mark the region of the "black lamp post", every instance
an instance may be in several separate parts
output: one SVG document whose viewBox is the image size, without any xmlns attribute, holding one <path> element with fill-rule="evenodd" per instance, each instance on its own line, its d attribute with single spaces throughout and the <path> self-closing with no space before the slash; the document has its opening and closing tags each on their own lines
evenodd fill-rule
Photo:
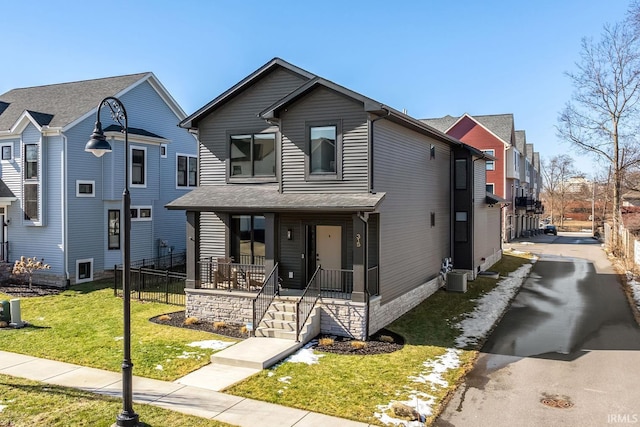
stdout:
<svg viewBox="0 0 640 427">
<path fill-rule="evenodd" d="M 123 259 L 123 285 L 124 327 L 124 353 L 122 365 L 123 408 L 121 413 L 117 415 L 115 426 L 130 427 L 139 425 L 138 415 L 133 411 L 132 380 L 131 344 L 130 317 L 130 249 L 131 241 L 130 237 L 131 221 L 129 183 L 129 154 L 128 131 L 128 120 L 125 108 L 118 98 L 112 97 L 106 97 L 98 104 L 95 128 L 91 137 L 84 150 L 93 153 L 96 157 L 100 157 L 104 154 L 113 150 L 106 138 L 100 120 L 100 109 L 105 106 L 110 109 L 112 119 L 121 125 L 125 140 L 125 179 L 123 195 L 124 226 L 122 232 L 124 236 Z"/>
</svg>

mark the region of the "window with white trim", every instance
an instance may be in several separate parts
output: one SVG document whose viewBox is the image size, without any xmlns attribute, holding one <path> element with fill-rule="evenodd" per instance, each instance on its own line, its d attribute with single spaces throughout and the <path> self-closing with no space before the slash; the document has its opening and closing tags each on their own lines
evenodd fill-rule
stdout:
<svg viewBox="0 0 640 427">
<path fill-rule="evenodd" d="M 142 147 L 132 146 L 130 149 L 130 166 L 131 186 L 146 187 L 146 147 Z"/>
<path fill-rule="evenodd" d="M 131 221 L 152 221 L 152 206 L 132 206 L 130 211 L 131 213 Z"/>
<path fill-rule="evenodd" d="M 116 250 L 120 249 L 120 210 L 108 210 L 108 250 Z"/>
<path fill-rule="evenodd" d="M 87 259 L 80 259 L 76 260 L 76 283 L 80 283 L 93 281 L 93 258 L 89 258 Z"/>
<path fill-rule="evenodd" d="M 486 170 L 493 170 L 495 169 L 495 165 L 493 160 L 486 159 Z M 481 150 L 485 153 L 492 156 L 495 156 L 495 150 L 493 149 L 488 149 L 486 150 Z"/>
<path fill-rule="evenodd" d="M 0 144 L 0 152 L 1 160 L 6 161 L 14 160 L 13 159 L 13 146 L 12 142 L 7 144 Z"/>
<path fill-rule="evenodd" d="M 24 144 L 23 171 L 23 204 L 24 220 L 38 222 L 39 218 L 40 180 L 39 182 L 39 144 Z"/>
<path fill-rule="evenodd" d="M 176 154 L 176 169 L 177 173 L 176 180 L 177 187 L 181 187 L 185 188 L 197 186 L 198 162 L 197 156 L 184 154 Z"/>
<path fill-rule="evenodd" d="M 95 181 L 91 180 L 76 180 L 76 197 L 95 197 Z"/>
<path fill-rule="evenodd" d="M 167 158 L 167 144 L 160 144 L 160 157 L 163 158 Z"/>
<path fill-rule="evenodd" d="M 490 183 L 486 184 L 486 192 L 488 192 L 494 194 L 494 184 L 488 184 Z"/>
</svg>

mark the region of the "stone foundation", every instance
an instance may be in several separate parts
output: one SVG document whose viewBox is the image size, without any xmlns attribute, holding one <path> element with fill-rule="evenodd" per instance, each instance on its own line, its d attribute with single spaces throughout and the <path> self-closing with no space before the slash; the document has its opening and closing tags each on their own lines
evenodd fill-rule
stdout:
<svg viewBox="0 0 640 427">
<path fill-rule="evenodd" d="M 332 300 L 327 299 L 320 302 L 321 314 L 321 333 L 326 334 L 353 338 L 363 340 L 366 338 L 366 304 L 353 302 L 349 300 Z"/>
<path fill-rule="evenodd" d="M 492 255 L 488 257 L 486 257 L 484 262 L 480 265 L 480 269 L 481 271 L 485 271 L 491 267 L 496 263 L 502 258 L 502 250 L 499 250 Z"/>
<path fill-rule="evenodd" d="M 232 292 L 219 290 L 199 289 L 190 289 L 185 289 L 186 303 L 186 317 L 194 317 L 200 320 L 211 322 L 222 321 L 234 324 L 240 324 L 245 325 L 253 321 L 253 310 L 252 301 L 256 294 L 241 292 Z"/>
</svg>

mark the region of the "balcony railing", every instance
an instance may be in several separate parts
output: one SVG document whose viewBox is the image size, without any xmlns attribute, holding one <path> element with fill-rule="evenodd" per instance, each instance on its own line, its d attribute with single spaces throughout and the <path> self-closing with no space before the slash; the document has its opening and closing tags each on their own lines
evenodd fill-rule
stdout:
<svg viewBox="0 0 640 427">
<path fill-rule="evenodd" d="M 544 207 L 541 202 L 530 197 L 516 197 L 515 204 L 516 208 L 523 209 L 531 213 L 540 214 L 544 213 Z"/>
<path fill-rule="evenodd" d="M 231 291 L 236 290 L 252 292 L 258 292 L 264 283 L 265 277 L 265 269 L 264 265 L 234 263 L 228 258 L 216 258 L 211 257 L 201 259 L 198 263 L 198 269 L 199 273 L 198 287 L 205 289 L 223 289 Z"/>
</svg>

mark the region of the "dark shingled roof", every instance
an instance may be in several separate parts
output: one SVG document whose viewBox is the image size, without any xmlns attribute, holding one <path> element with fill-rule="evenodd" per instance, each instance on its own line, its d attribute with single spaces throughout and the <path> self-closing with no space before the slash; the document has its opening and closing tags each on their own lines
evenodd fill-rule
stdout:
<svg viewBox="0 0 640 427">
<path fill-rule="evenodd" d="M 34 111 L 28 110 L 27 111 L 40 126 L 46 126 L 50 123 L 54 116 L 51 114 L 42 113 Z"/>
<path fill-rule="evenodd" d="M 10 129 L 25 111 L 29 111 L 36 121 L 42 120 L 51 127 L 64 127 L 96 108 L 101 99 L 107 96 L 113 96 L 117 94 L 145 77 L 151 73 L 141 73 L 128 75 L 83 81 L 15 89 L 0 95 L 0 105 L 7 105 L 0 115 L 0 131 Z"/>
<path fill-rule="evenodd" d="M 496 115 L 477 115 L 470 116 L 488 129 L 501 139 L 507 144 L 512 144 L 512 137 L 514 130 L 514 119 L 513 114 L 498 114 Z"/>
<path fill-rule="evenodd" d="M 278 185 L 210 185 L 196 188 L 165 206 L 169 209 L 199 211 L 265 211 L 269 212 L 280 211 L 328 211 L 339 212 L 374 211 L 383 199 L 386 193 L 369 194 L 369 193 L 278 193 Z"/>
<path fill-rule="evenodd" d="M 5 185 L 4 181 L 0 180 L 0 198 L 14 198 L 16 197 L 6 184 Z"/>
<path fill-rule="evenodd" d="M 515 133 L 515 143 L 516 147 L 521 154 L 525 152 L 525 148 L 526 150 L 528 144 L 526 144 L 526 134 L 524 130 L 516 130 Z"/>
<path fill-rule="evenodd" d="M 128 130 L 129 133 L 132 134 L 150 137 L 157 138 L 166 139 L 163 137 L 158 135 L 140 128 L 129 127 Z M 103 129 L 103 132 L 122 132 L 122 126 L 112 124 L 107 127 Z"/>
<path fill-rule="evenodd" d="M 430 126 L 442 132 L 446 132 L 460 117 L 455 117 L 448 115 L 440 118 L 435 118 L 421 119 L 421 121 Z"/>
</svg>

